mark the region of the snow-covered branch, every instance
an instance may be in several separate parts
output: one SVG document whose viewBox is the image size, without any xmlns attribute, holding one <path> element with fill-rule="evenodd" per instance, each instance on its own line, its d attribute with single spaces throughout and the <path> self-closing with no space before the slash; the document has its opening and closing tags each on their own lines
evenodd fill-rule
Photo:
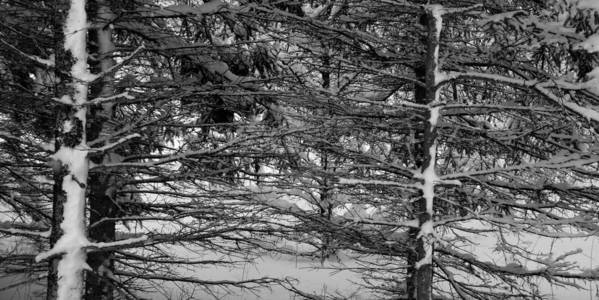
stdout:
<svg viewBox="0 0 599 300">
<path fill-rule="evenodd" d="M 186 16 L 199 17 L 207 15 L 217 14 L 227 7 L 227 3 L 223 1 L 218 0 L 216 1 L 212 1 L 206 2 L 200 5 L 194 5 L 194 6 L 182 4 L 171 5 L 157 9 L 152 9 L 145 11 L 141 11 L 140 14 L 146 17 L 170 17 L 168 18 Z"/>
<path fill-rule="evenodd" d="M 9 43 L 3 39 L 0 38 L 0 42 L 4 44 L 15 51 L 22 56 L 23 56 L 40 64 L 46 67 L 54 67 L 55 63 L 54 58 L 52 55 L 49 59 L 44 59 L 38 56 L 25 53 L 13 45 Z"/>
<path fill-rule="evenodd" d="M 146 235 L 139 236 L 141 237 L 120 240 L 112 242 L 102 242 L 90 243 L 85 246 L 88 250 L 92 250 L 94 251 L 98 250 L 115 249 L 130 247 L 130 246 L 142 244 L 150 240 Z"/>
<path fill-rule="evenodd" d="M 447 247 L 439 247 L 437 251 L 457 258 L 472 265 L 484 270 L 490 270 L 497 274 L 510 275 L 514 275 L 522 277 L 527 277 L 538 276 L 554 278 L 595 280 L 599 280 L 599 272 L 591 270 L 578 273 L 568 272 L 562 271 L 551 266 L 547 266 L 536 269 L 529 269 L 524 266 L 517 264 L 510 264 L 503 266 L 490 262 L 484 262 L 477 259 L 473 256 L 468 254 L 464 254 Z"/>
<path fill-rule="evenodd" d="M 418 220 L 417 219 L 400 222 L 389 222 L 381 220 L 366 218 L 355 217 L 343 216 L 342 219 L 349 221 L 353 223 L 361 224 L 374 225 L 397 227 L 419 228 Z"/>
<path fill-rule="evenodd" d="M 205 280 L 194 277 L 184 276 L 178 276 L 170 274 L 166 274 L 162 275 L 155 272 L 151 272 L 143 274 L 127 272 L 125 271 L 118 271 L 114 274 L 125 276 L 141 279 L 164 281 L 186 282 L 191 283 L 202 285 L 213 286 L 217 285 L 226 286 L 243 286 L 246 288 L 251 288 L 252 286 L 276 283 L 280 281 L 280 279 L 277 279 L 265 277 L 253 279 L 242 280 L 238 281 L 230 280 Z"/>
<path fill-rule="evenodd" d="M 145 45 L 141 45 L 132 52 L 127 56 L 123 57 L 121 61 L 117 64 L 115 64 L 108 69 L 97 74 L 90 75 L 87 79 L 88 82 L 92 82 L 98 80 L 103 77 L 107 75 L 112 73 L 121 67 L 126 63 L 133 58 L 141 51 L 145 49 Z"/>
<path fill-rule="evenodd" d="M 458 14 L 468 12 L 475 10 L 480 9 L 484 7 L 483 4 L 476 4 L 474 5 L 462 7 L 443 7 L 442 12 L 441 10 L 441 15 L 445 15 Z"/>
<path fill-rule="evenodd" d="M 471 177 L 490 174 L 523 170 L 530 169 L 539 169 L 543 168 L 550 169 L 558 169 L 583 166 L 599 162 L 599 155 L 572 154 L 572 155 L 554 157 L 554 158 L 533 163 L 527 163 L 511 166 L 474 171 L 470 171 L 450 174 L 443 175 L 439 177 L 442 180 L 447 180 Z"/>
<path fill-rule="evenodd" d="M 87 151 L 92 152 L 105 152 L 114 148 L 133 139 L 141 137 L 141 135 L 137 133 L 134 133 L 121 138 L 118 140 L 112 143 L 103 146 L 98 148 L 91 148 Z"/>
<path fill-rule="evenodd" d="M 392 186 L 399 187 L 407 189 L 416 190 L 421 188 L 421 185 L 416 183 L 412 184 L 406 183 L 402 183 L 395 181 L 384 180 L 364 179 L 340 178 L 339 179 L 338 183 L 342 185 L 373 185 L 388 186 Z"/>
<path fill-rule="evenodd" d="M 572 101 L 568 95 L 561 97 L 550 91 L 550 88 L 554 88 L 573 91 L 580 90 L 588 90 L 596 87 L 597 82 L 594 78 L 586 82 L 576 83 L 572 83 L 562 80 L 540 81 L 536 79 L 525 79 L 506 76 L 502 75 L 467 71 L 469 72 L 453 72 L 443 73 L 443 79 L 439 84 L 446 83 L 458 78 L 465 78 L 480 79 L 494 81 L 501 83 L 531 88 L 536 90 L 557 105 L 566 107 L 569 110 L 587 119 L 599 122 L 599 111 L 594 107 L 583 107 Z"/>
<path fill-rule="evenodd" d="M 38 228 L 38 226 L 29 225 L 25 224 L 17 224 L 10 222 L 0 222 L 0 232 L 1 232 L 13 235 L 20 235 L 24 236 L 37 237 L 48 238 L 50 235 L 50 230 L 42 228 Z"/>
<path fill-rule="evenodd" d="M 25 137 L 16 136 L 8 132 L 2 131 L 0 131 L 0 139 L 3 139 L 9 141 L 9 140 L 13 142 L 19 143 L 24 145 L 28 145 L 39 149 L 40 150 L 50 152 L 54 152 L 55 148 L 53 143 L 48 143 L 32 141 L 24 138 Z"/>
<path fill-rule="evenodd" d="M 115 101 L 121 98 L 124 98 L 130 100 L 136 99 L 127 92 L 122 92 L 124 93 L 116 94 L 111 96 L 105 97 L 99 97 L 92 99 L 87 102 L 87 105 L 96 105 Z"/>
</svg>

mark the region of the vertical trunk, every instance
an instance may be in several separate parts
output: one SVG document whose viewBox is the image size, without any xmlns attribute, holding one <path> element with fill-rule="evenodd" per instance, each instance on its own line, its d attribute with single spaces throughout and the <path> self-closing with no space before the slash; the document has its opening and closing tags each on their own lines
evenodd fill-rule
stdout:
<svg viewBox="0 0 599 300">
<path fill-rule="evenodd" d="M 435 171 L 436 158 L 437 134 L 436 126 L 439 116 L 439 96 L 438 92 L 439 46 L 440 32 L 442 28 L 442 7 L 437 5 L 431 5 L 426 8 L 425 25 L 428 29 L 426 42 L 427 50 L 424 68 L 416 69 L 416 75 L 424 78 L 425 88 L 418 87 L 415 93 L 416 101 L 429 107 L 425 120 L 426 124 L 422 136 L 422 141 L 417 150 L 421 152 L 422 159 L 417 163 L 420 173 L 422 197 L 417 201 L 415 209 L 419 223 L 419 229 L 411 231 L 410 235 L 414 244 L 414 251 L 408 255 L 409 270 L 408 287 L 408 299 L 427 300 L 432 299 L 433 272 L 432 260 L 434 241 L 433 207 L 435 182 L 437 178 Z"/>
<path fill-rule="evenodd" d="M 63 218 L 64 208 L 65 196 L 62 190 L 62 176 L 60 170 L 55 170 L 54 175 L 53 198 L 52 209 L 53 207 L 52 216 L 52 228 L 50 238 L 50 246 L 54 247 L 59 238 L 62 234 L 60 227 Z M 46 299 L 49 300 L 56 299 L 56 294 L 58 286 L 58 278 L 57 274 L 58 272 L 57 268 L 60 257 L 53 257 L 48 260 L 48 272 L 46 290 Z"/>
<path fill-rule="evenodd" d="M 73 0 L 68 2 L 57 0 L 55 13 L 56 67 L 58 78 L 56 93 L 62 104 L 58 117 L 56 139 L 56 152 L 53 156 L 55 175 L 51 240 L 51 249 L 37 256 L 36 260 L 50 259 L 47 295 L 47 299 L 80 299 L 83 291 L 83 270 L 87 267 L 85 261 L 86 255 L 84 247 L 88 244 L 85 229 L 85 198 L 88 170 L 88 162 L 85 129 L 86 125 L 87 77 L 86 28 L 85 0 Z"/>
<path fill-rule="evenodd" d="M 325 219 L 330 220 L 332 212 L 332 208 L 330 196 L 330 187 L 327 178 L 323 176 L 319 194 L 319 204 L 318 202 L 320 216 Z M 322 65 L 323 67 L 320 71 L 322 78 L 322 88 L 327 90 L 330 89 L 331 81 L 330 67 L 331 61 L 330 63 L 329 49 L 327 45 L 321 44 L 324 50 L 324 53 L 322 57 Z M 333 244 L 332 246 L 333 240 L 331 233 L 326 228 L 322 233 L 321 240 L 322 238 L 321 253 L 321 264 L 324 264 L 324 261 L 329 258 L 331 254 L 334 254 L 335 250 Z M 329 159 L 328 152 L 323 149 L 320 153 L 323 171 L 328 171 L 329 165 Z M 326 113 L 330 114 L 330 107 L 327 107 Z"/>
<path fill-rule="evenodd" d="M 418 256 L 419 248 L 417 244 L 418 236 L 420 229 L 418 228 L 410 228 L 409 231 L 410 247 L 406 258 L 408 267 L 407 272 L 408 276 L 406 282 L 406 295 L 408 300 L 412 300 L 416 299 L 416 289 L 417 275 L 415 266 L 418 261 Z M 416 159 L 415 164 L 416 168 L 420 168 L 424 165 L 425 143 L 424 142 L 414 145 L 413 153 L 416 153 L 415 158 Z M 417 84 L 414 91 L 414 102 L 426 105 L 427 103 L 427 89 Z M 416 216 L 420 221 L 419 217 L 420 213 L 426 209 L 424 198 L 419 200 L 415 202 L 413 210 L 417 214 Z M 425 76 L 426 72 L 424 64 L 417 67 L 414 70 L 415 75 L 420 81 L 425 82 Z M 416 139 L 420 139 L 424 140 L 424 131 L 417 134 Z M 422 118 L 426 119 L 427 115 L 423 115 Z"/>
<path fill-rule="evenodd" d="M 64 23 L 67 4 L 65 0 L 54 0 L 53 19 L 53 30 L 55 61 L 55 76 L 57 80 L 53 89 L 54 97 L 58 98 L 63 94 L 67 92 L 66 85 L 69 79 L 64 72 L 60 72 L 65 62 L 64 35 L 62 27 Z M 54 178 L 52 206 L 52 219 L 50 239 L 50 248 L 54 246 L 62 234 L 61 225 L 64 208 L 65 196 L 62 190 L 62 179 L 61 168 L 55 163 L 53 178 Z M 48 273 L 46 289 L 46 300 L 55 299 L 58 285 L 57 269 L 58 265 L 59 257 L 51 257 L 48 261 Z M 58 141 L 61 133 L 59 132 L 60 124 L 65 117 L 66 111 L 61 107 L 57 112 L 55 139 L 55 146 L 59 147 Z"/>
<path fill-rule="evenodd" d="M 90 240 L 96 242 L 109 242 L 115 240 L 115 221 L 108 221 L 102 219 L 116 217 L 118 210 L 114 199 L 115 193 L 115 175 L 99 171 L 90 174 L 89 213 L 89 219 L 90 227 L 88 232 Z M 90 6 L 96 14 L 96 20 L 95 24 L 97 29 L 90 33 L 90 40 L 95 40 L 97 46 L 93 49 L 99 59 L 91 64 L 95 72 L 108 71 L 115 63 L 111 56 L 114 50 L 114 45 L 112 41 L 112 31 L 108 24 L 115 17 L 111 10 L 109 2 L 104 0 L 91 1 Z M 89 254 L 87 262 L 91 269 L 86 275 L 86 290 L 85 299 L 96 299 L 109 300 L 113 299 L 114 288 L 110 278 L 114 270 L 113 253 L 109 251 L 100 251 Z M 93 121 L 88 128 L 88 135 L 90 140 L 98 138 L 105 130 L 105 122 L 111 118 L 112 108 L 110 104 L 106 104 L 100 107 L 93 107 L 90 114 Z M 106 75 L 92 87 L 92 96 L 97 97 L 108 97 L 114 94 L 113 76 Z M 100 164 L 111 156 L 102 153 L 91 157 L 92 162 Z"/>
<path fill-rule="evenodd" d="M 90 224 L 98 224 L 89 229 L 89 237 L 92 242 L 109 242 L 115 240 L 115 221 L 109 221 L 100 222 L 104 217 L 108 218 L 115 215 L 116 209 L 112 200 L 107 192 L 110 188 L 110 175 L 100 174 L 94 174 L 90 176 L 90 193 L 89 197 L 90 219 Z M 99 251 L 89 254 L 87 262 L 91 269 L 87 274 L 86 279 L 86 284 L 85 299 L 97 299 L 108 300 L 113 299 L 114 288 L 110 278 L 114 270 L 114 263 L 112 259 L 112 252 L 108 251 Z"/>
</svg>

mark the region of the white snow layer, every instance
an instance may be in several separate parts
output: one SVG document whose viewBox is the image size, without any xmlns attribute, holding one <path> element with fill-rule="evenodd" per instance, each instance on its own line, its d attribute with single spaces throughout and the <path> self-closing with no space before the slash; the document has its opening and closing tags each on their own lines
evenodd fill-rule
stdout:
<svg viewBox="0 0 599 300">
<path fill-rule="evenodd" d="M 55 154 L 54 158 L 66 166 L 69 172 L 63 179 L 62 188 L 66 197 L 64 205 L 63 220 L 60 225 L 63 234 L 49 252 L 41 253 L 36 257 L 37 261 L 56 255 L 62 255 L 57 268 L 58 281 L 57 300 L 68 300 L 81 299 L 83 290 L 83 269 L 90 269 L 86 262 L 86 251 L 84 247 L 89 244 L 86 236 L 85 217 L 85 196 L 89 164 L 87 157 L 85 134 L 83 133 L 80 144 L 73 148 L 62 145 Z M 84 105 L 87 100 L 87 93 L 88 87 L 86 82 L 91 75 L 87 69 L 87 52 L 86 48 L 87 22 L 87 17 L 85 9 L 86 0 L 71 0 L 70 7 L 65 23 L 64 30 L 65 40 L 64 44 L 65 50 L 70 52 L 74 60 L 71 73 L 74 79 L 73 85 L 74 91 L 73 98 L 68 97 L 72 103 L 78 105 L 73 117 L 80 121 L 85 129 L 86 109 Z M 74 128 L 71 120 L 66 120 L 63 129 L 67 131 L 78 129 Z"/>
<path fill-rule="evenodd" d="M 426 211 L 430 218 L 420 225 L 420 231 L 417 238 L 423 238 L 423 244 L 425 251 L 425 256 L 419 261 L 414 265 L 417 269 L 421 267 L 432 263 L 433 247 L 435 237 L 434 230 L 434 223 L 432 219 L 434 213 L 433 206 L 434 208 L 435 185 L 438 180 L 438 177 L 435 171 L 436 159 L 436 152 L 437 144 L 435 140 L 428 149 L 430 158 L 427 165 L 420 175 L 421 179 L 423 179 L 423 183 L 421 188 L 426 205 Z M 444 8 L 440 5 L 430 5 L 429 8 L 432 16 L 435 18 L 435 36 L 436 42 L 434 52 L 435 76 L 434 80 L 436 85 L 441 81 L 436 77 L 439 73 L 439 42 L 443 19 L 442 18 Z M 435 86 L 435 98 L 429 105 L 430 116 L 428 120 L 432 131 L 437 125 L 440 114 L 440 106 L 438 106 L 440 96 L 438 86 Z"/>
<path fill-rule="evenodd" d="M 435 28 L 435 34 L 436 34 L 435 38 L 437 42 L 436 43 L 434 51 L 434 56 L 435 70 L 434 68 L 435 76 L 435 85 L 438 85 L 445 78 L 442 76 L 437 77 L 441 73 L 439 70 L 439 49 L 440 35 L 442 30 L 443 24 L 442 26 L 443 18 L 442 20 L 443 12 L 443 6 L 439 5 L 429 5 L 430 11 L 431 9 L 431 14 L 434 18 L 436 27 Z M 438 99 L 435 99 L 436 103 Z"/>
<path fill-rule="evenodd" d="M 436 37 L 438 41 L 439 39 L 442 28 L 442 16 L 444 12 L 444 9 L 442 5 L 429 5 L 430 10 L 432 15 L 435 19 L 436 27 Z M 438 46 L 437 49 L 438 51 Z"/>
<path fill-rule="evenodd" d="M 87 51 L 86 47 L 87 31 L 88 26 L 87 21 L 87 17 L 85 9 L 85 0 L 71 0 L 70 9 L 65 22 L 64 31 L 65 39 L 64 46 L 65 50 L 70 51 L 75 61 L 71 69 L 71 74 L 73 77 L 82 81 L 91 81 L 96 78 L 87 70 Z M 84 100 L 87 98 L 87 86 L 82 84 L 76 84 L 76 95 L 85 95 Z M 75 103 L 79 105 L 83 103 Z"/>
<path fill-rule="evenodd" d="M 421 225 L 421 229 L 418 235 L 419 239 L 421 236 L 424 240 L 424 247 L 426 252 L 425 257 L 420 260 L 415 264 L 415 268 L 418 269 L 423 266 L 428 264 L 432 264 L 433 247 L 432 247 L 434 240 L 434 225 L 432 220 L 428 220 L 423 224 Z"/>
<path fill-rule="evenodd" d="M 438 179 L 435 171 L 436 149 L 437 144 L 435 142 L 429 149 L 430 160 L 429 164 L 426 168 L 422 173 L 422 178 L 424 182 L 422 186 L 423 196 L 426 201 L 426 209 L 428 213 L 432 215 L 433 211 L 433 207 L 434 191 L 435 183 Z"/>
</svg>

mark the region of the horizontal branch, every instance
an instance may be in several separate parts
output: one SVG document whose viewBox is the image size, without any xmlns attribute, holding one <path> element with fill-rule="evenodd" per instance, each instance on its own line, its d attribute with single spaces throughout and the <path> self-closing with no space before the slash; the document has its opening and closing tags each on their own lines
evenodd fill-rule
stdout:
<svg viewBox="0 0 599 300">
<path fill-rule="evenodd" d="M 132 238 L 126 239 L 110 242 L 106 242 L 91 243 L 85 246 L 91 250 L 98 250 L 117 249 L 124 248 L 135 245 L 143 244 L 149 240 L 148 236 L 144 235 L 136 238 Z"/>
<path fill-rule="evenodd" d="M 80 247 L 88 250 L 89 251 L 95 251 L 110 250 L 126 248 L 133 246 L 143 245 L 150 240 L 146 235 L 141 235 L 143 236 L 133 238 L 120 240 L 112 242 L 104 242 L 94 243 L 86 241 L 82 243 Z M 62 255 L 68 250 L 64 246 L 57 243 L 53 248 L 47 251 L 38 254 L 35 258 L 36 262 L 44 261 L 57 256 Z"/>
<path fill-rule="evenodd" d="M 416 190 L 421 188 L 421 184 L 416 183 L 412 184 L 406 183 L 402 183 L 394 181 L 383 180 L 365 179 L 364 180 L 360 179 L 343 178 L 339 178 L 338 183 L 342 185 L 372 185 L 393 186 L 408 189 Z"/>
<path fill-rule="evenodd" d="M 54 67 L 55 65 L 54 59 L 50 58 L 51 59 L 44 59 L 38 56 L 34 55 L 28 54 L 22 51 L 15 46 L 7 42 L 3 39 L 0 39 L 0 43 L 1 42 L 6 45 L 10 48 L 12 49 L 22 56 L 23 56 L 44 66 L 49 67 Z"/>
<path fill-rule="evenodd" d="M 9 140 L 22 144 L 30 146 L 35 147 L 42 151 L 54 152 L 55 150 L 53 143 L 34 142 L 29 140 L 24 139 L 21 137 L 16 136 L 11 134 L 11 133 L 3 131 L 0 131 L 0 139 Z"/>
<path fill-rule="evenodd" d="M 141 137 L 141 135 L 137 133 L 135 133 L 121 138 L 115 142 L 108 144 L 98 148 L 91 148 L 87 151 L 92 152 L 104 152 L 114 148 L 132 139 Z"/>
<path fill-rule="evenodd" d="M 563 272 L 551 267 L 544 267 L 533 270 L 528 269 L 523 266 L 510 265 L 502 266 L 489 262 L 484 262 L 477 259 L 472 255 L 460 253 L 446 247 L 436 247 L 434 251 L 452 256 L 488 272 L 499 274 L 523 277 L 529 277 L 538 276 L 548 278 L 555 278 L 553 277 L 571 279 L 594 280 L 599 280 L 599 271 L 593 270 L 585 271 L 578 273 Z"/>
<path fill-rule="evenodd" d="M 23 225 L 6 222 L 0 222 L 0 232 L 15 235 L 47 238 L 50 236 L 51 230 L 44 228 L 40 228 L 36 226 L 27 225 L 23 224 Z"/>
<path fill-rule="evenodd" d="M 442 79 L 438 84 L 443 84 L 459 78 L 483 79 L 523 87 L 531 88 L 539 92 L 557 105 L 565 107 L 572 112 L 589 120 L 599 122 L 599 112 L 590 107 L 583 107 L 570 100 L 570 96 L 560 97 L 551 92 L 548 88 L 554 88 L 572 91 L 582 90 L 586 90 L 596 85 L 595 80 L 590 80 L 586 82 L 576 83 L 571 83 L 566 81 L 560 80 L 541 81 L 534 79 L 525 79 L 506 76 L 495 74 L 491 74 L 479 72 L 453 72 L 440 73 Z"/>
<path fill-rule="evenodd" d="M 98 97 L 88 101 L 86 104 L 89 105 L 96 105 L 108 102 L 112 102 L 118 99 L 123 98 L 130 100 L 136 99 L 127 92 L 123 92 L 112 96 L 106 97 Z"/>
<path fill-rule="evenodd" d="M 484 170 L 463 172 L 450 174 L 439 176 L 440 179 L 445 180 L 464 178 L 483 175 L 505 172 L 517 171 L 529 169 L 558 169 L 586 165 L 599 162 L 599 155 L 589 155 L 573 154 L 573 155 L 557 157 L 549 160 L 545 160 L 534 163 L 529 163 L 499 168 L 495 168 Z"/>
<path fill-rule="evenodd" d="M 154 273 L 154 272 L 145 274 L 135 273 L 123 271 L 116 271 L 115 275 L 126 276 L 134 278 L 150 280 L 156 280 L 174 282 L 182 282 L 193 283 L 202 285 L 217 286 L 238 286 L 259 285 L 272 284 L 281 282 L 281 280 L 275 278 L 265 277 L 253 279 L 235 281 L 233 280 L 204 280 L 193 277 L 185 276 L 163 275 Z"/>
<path fill-rule="evenodd" d="M 132 52 L 127 56 L 122 58 L 122 61 L 117 64 L 114 65 L 108 69 L 97 74 L 92 74 L 90 75 L 88 80 L 86 81 L 92 82 L 98 80 L 108 74 L 110 74 L 117 70 L 141 51 L 145 49 L 145 45 L 141 45 Z"/>
</svg>

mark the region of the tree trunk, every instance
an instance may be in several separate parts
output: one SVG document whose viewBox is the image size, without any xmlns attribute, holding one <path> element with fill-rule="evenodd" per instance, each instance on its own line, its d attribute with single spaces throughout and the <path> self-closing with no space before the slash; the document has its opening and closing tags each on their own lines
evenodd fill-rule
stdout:
<svg viewBox="0 0 599 300">
<path fill-rule="evenodd" d="M 115 240 L 115 220 L 102 220 L 104 219 L 116 218 L 118 209 L 114 198 L 116 194 L 115 176 L 107 171 L 97 171 L 90 174 L 89 209 L 89 239 L 94 242 L 110 242 Z M 96 19 L 95 24 L 97 29 L 90 32 L 90 40 L 95 40 L 97 46 L 93 50 L 99 59 L 95 62 L 90 64 L 95 72 L 101 73 L 108 70 L 116 64 L 112 58 L 114 47 L 112 40 L 112 31 L 108 23 L 115 18 L 108 1 L 104 0 L 89 1 L 91 10 L 95 12 Z M 92 271 L 87 272 L 85 298 L 89 300 L 95 299 L 110 300 L 114 298 L 114 286 L 110 279 L 114 270 L 113 251 L 98 251 L 89 254 L 87 262 Z M 91 108 L 91 121 L 87 131 L 90 141 L 100 137 L 102 133 L 106 131 L 105 127 L 106 121 L 112 117 L 112 106 L 108 104 Z M 97 97 L 108 97 L 114 95 L 113 76 L 105 75 L 102 79 L 92 86 L 92 96 Z M 95 163 L 100 164 L 111 157 L 101 153 L 89 158 Z"/>
<path fill-rule="evenodd" d="M 55 146 L 57 150 L 52 157 L 55 177 L 53 202 L 53 213 L 51 237 L 51 249 L 37 256 L 37 260 L 49 259 L 49 271 L 47 285 L 47 299 L 71 300 L 80 299 L 83 291 L 83 275 L 86 253 L 85 247 L 88 243 L 85 230 L 85 196 L 89 164 L 88 164 L 85 128 L 86 124 L 87 78 L 86 27 L 85 0 L 73 0 L 69 2 L 57 0 L 55 4 L 54 20 L 55 52 L 55 65 L 57 80 L 55 94 L 61 103 L 59 107 Z"/>
<path fill-rule="evenodd" d="M 439 43 L 442 18 L 442 6 L 431 5 L 426 8 L 426 13 L 423 21 L 428 30 L 426 42 L 427 52 L 424 67 L 417 68 L 415 72 L 417 77 L 424 79 L 425 87 L 417 87 L 415 91 L 415 102 L 429 107 L 424 116 L 425 126 L 421 136 L 422 140 L 416 149 L 421 155 L 415 165 L 420 170 L 421 190 L 422 194 L 415 206 L 415 213 L 419 223 L 419 228 L 410 230 L 410 237 L 413 245 L 412 252 L 408 254 L 407 260 L 409 265 L 408 270 L 407 289 L 408 299 L 427 300 L 432 300 L 433 276 L 433 270 L 432 259 L 434 242 L 433 205 L 436 176 L 435 170 L 436 160 L 436 146 L 437 132 L 436 125 L 439 118 L 439 100 L 437 76 L 439 67 Z"/>
<path fill-rule="evenodd" d="M 114 217 L 116 214 L 116 208 L 112 199 L 107 193 L 112 186 L 110 178 L 113 176 L 106 174 L 97 173 L 90 175 L 89 215 L 90 217 L 89 223 L 94 226 L 88 229 L 89 239 L 94 242 L 110 242 L 115 240 L 115 221 L 100 221 L 104 218 Z M 114 270 L 113 254 L 112 251 L 99 251 L 88 254 L 87 262 L 91 269 L 87 274 L 86 279 L 86 284 L 85 299 L 91 300 L 96 299 L 108 300 L 113 299 L 114 288 L 110 278 Z"/>
<path fill-rule="evenodd" d="M 52 209 L 53 207 L 50 241 L 50 247 L 54 246 L 62 234 L 60 227 L 63 218 L 64 208 L 65 196 L 62 190 L 62 176 L 59 170 L 55 170 L 54 175 L 53 198 Z M 56 294 L 58 286 L 58 281 L 57 268 L 60 257 L 51 257 L 48 262 L 48 273 L 46 291 L 46 299 L 49 300 L 56 299 Z"/>
<path fill-rule="evenodd" d="M 55 76 L 57 80 L 53 90 L 54 94 L 53 96 L 57 98 L 66 93 L 66 82 L 68 82 L 68 78 L 64 73 L 59 71 L 59 67 L 65 56 L 64 41 L 64 34 L 62 28 L 66 16 L 64 12 L 68 6 L 66 0 L 54 0 L 53 20 L 53 31 L 55 59 Z M 65 196 L 62 190 L 62 178 L 61 169 L 57 163 L 53 163 L 54 171 L 53 177 L 54 181 L 53 188 L 51 229 L 50 240 L 49 240 L 51 249 L 55 245 L 62 233 L 60 226 L 62 222 L 64 208 Z M 56 294 L 58 286 L 58 279 L 57 272 L 58 262 L 60 257 L 51 257 L 48 261 L 48 273 L 46 291 L 46 299 L 56 299 Z M 59 130 L 60 124 L 64 118 L 64 111 L 61 106 L 57 112 L 56 126 L 55 131 L 55 147 L 59 147 L 58 143 L 60 134 Z"/>
</svg>

